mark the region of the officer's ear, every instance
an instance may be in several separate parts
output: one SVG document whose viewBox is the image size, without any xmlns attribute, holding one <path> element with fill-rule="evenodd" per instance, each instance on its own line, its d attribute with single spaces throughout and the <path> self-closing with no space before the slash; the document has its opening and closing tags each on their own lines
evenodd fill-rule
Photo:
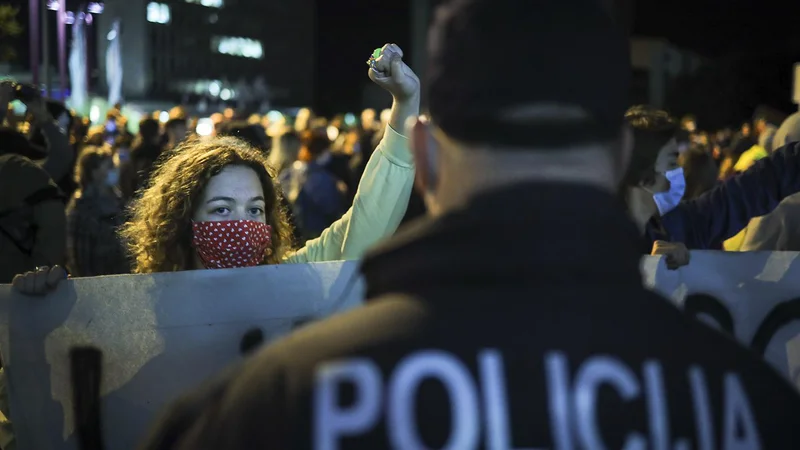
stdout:
<svg viewBox="0 0 800 450">
<path fill-rule="evenodd" d="M 411 149 L 414 157 L 416 169 L 415 186 L 419 193 L 423 195 L 432 193 L 436 191 L 438 180 L 438 147 L 432 133 L 432 126 L 425 115 L 415 118 L 409 119 L 407 126 L 407 134 L 410 138 Z"/>
</svg>

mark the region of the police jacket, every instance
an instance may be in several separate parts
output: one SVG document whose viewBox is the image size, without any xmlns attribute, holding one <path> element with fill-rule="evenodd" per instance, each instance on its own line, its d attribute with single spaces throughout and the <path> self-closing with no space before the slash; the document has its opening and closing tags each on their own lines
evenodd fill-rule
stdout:
<svg viewBox="0 0 800 450">
<path fill-rule="evenodd" d="M 722 334 L 684 315 L 672 304 L 642 287 L 637 233 L 615 196 L 589 187 L 530 183 L 477 196 L 465 208 L 434 220 L 415 223 L 365 259 L 362 269 L 368 283 L 367 305 L 303 328 L 261 351 L 217 381 L 175 404 L 149 437 L 144 449 L 441 449 L 565 449 L 795 449 L 800 441 L 800 400 L 792 387 L 758 358 Z"/>
</svg>

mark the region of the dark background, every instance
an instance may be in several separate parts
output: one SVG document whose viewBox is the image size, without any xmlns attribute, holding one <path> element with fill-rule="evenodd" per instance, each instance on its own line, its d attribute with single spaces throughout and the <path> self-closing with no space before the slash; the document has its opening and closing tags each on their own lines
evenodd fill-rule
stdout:
<svg viewBox="0 0 800 450">
<path fill-rule="evenodd" d="M 617 0 L 629 18 L 628 28 L 633 35 L 663 37 L 679 47 L 692 50 L 714 61 L 692 76 L 679 80 L 671 86 L 667 96 L 669 109 L 676 114 L 696 112 L 701 126 L 711 128 L 734 123 L 749 118 L 757 105 L 767 104 L 789 113 L 797 109 L 791 104 L 792 64 L 800 59 L 800 2 L 740 0 Z M 365 61 L 372 50 L 386 42 L 398 43 L 411 56 L 410 0 L 318 0 L 316 6 L 316 47 L 314 83 L 314 108 L 325 114 L 354 110 L 360 106 L 366 74 Z M 27 36 L 17 41 L 18 61 L 27 63 Z M 27 28 L 27 2 L 23 0 L 9 0 L 21 7 L 20 20 Z M 529 45 L 553 45 L 533 42 Z M 264 18 L 265 24 L 269 27 L 269 18 Z M 240 20 L 254 20 L 250 16 Z"/>
</svg>

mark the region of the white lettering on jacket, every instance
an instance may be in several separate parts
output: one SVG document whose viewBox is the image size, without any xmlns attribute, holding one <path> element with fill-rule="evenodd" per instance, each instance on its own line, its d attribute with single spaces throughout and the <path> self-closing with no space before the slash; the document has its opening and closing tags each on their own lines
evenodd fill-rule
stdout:
<svg viewBox="0 0 800 450">
<path fill-rule="evenodd" d="M 352 358 L 323 364 L 317 369 L 314 390 L 314 448 L 320 450 L 338 450 L 343 438 L 357 438 L 385 425 L 386 447 L 423 449 L 432 447 L 420 434 L 416 412 L 420 385 L 427 380 L 438 382 L 448 394 L 450 422 L 441 424 L 449 430 L 443 449 L 473 449 L 482 446 L 491 450 L 521 450 L 512 443 L 514 426 L 527 428 L 541 426 L 521 418 L 512 418 L 508 400 L 515 395 L 508 390 L 502 353 L 496 349 L 484 349 L 477 353 L 477 373 L 473 374 L 458 356 L 439 350 L 423 350 L 408 355 L 399 362 L 385 380 L 380 368 L 368 358 Z M 554 450 L 573 450 L 581 448 L 607 449 L 599 422 L 598 395 L 600 388 L 612 390 L 623 403 L 644 399 L 647 430 L 629 430 L 623 445 L 624 450 L 716 449 L 737 450 L 762 448 L 758 427 L 745 389 L 738 374 L 729 372 L 716 382 L 721 384 L 723 397 L 720 405 L 711 404 L 707 376 L 700 366 L 691 366 L 686 373 L 686 383 L 691 394 L 692 411 L 684 413 L 694 421 L 695 436 L 672 436 L 670 423 L 668 387 L 665 383 L 662 363 L 654 359 L 645 361 L 641 367 L 630 367 L 624 361 L 609 355 L 592 356 L 571 369 L 566 352 L 554 351 L 544 355 L 544 368 L 551 441 L 536 444 Z M 341 392 L 346 382 L 354 386 L 355 398 L 351 405 L 342 407 Z M 714 417 L 722 417 L 721 423 L 714 424 Z M 715 424 L 720 427 L 721 433 L 715 432 Z M 723 414 L 713 414 L 720 408 Z M 720 436 L 720 447 L 715 441 Z"/>
</svg>

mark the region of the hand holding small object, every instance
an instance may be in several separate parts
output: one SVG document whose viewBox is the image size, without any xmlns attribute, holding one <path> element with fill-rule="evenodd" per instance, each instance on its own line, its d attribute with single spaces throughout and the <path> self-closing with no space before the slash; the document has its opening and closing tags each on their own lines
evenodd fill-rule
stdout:
<svg viewBox="0 0 800 450">
<path fill-rule="evenodd" d="M 404 101 L 414 98 L 419 95 L 420 87 L 420 83 L 416 74 L 403 61 L 403 51 L 395 44 L 386 44 L 382 48 L 374 50 L 367 63 L 370 67 L 368 75 L 371 80 L 392 94 L 396 100 Z"/>
</svg>

